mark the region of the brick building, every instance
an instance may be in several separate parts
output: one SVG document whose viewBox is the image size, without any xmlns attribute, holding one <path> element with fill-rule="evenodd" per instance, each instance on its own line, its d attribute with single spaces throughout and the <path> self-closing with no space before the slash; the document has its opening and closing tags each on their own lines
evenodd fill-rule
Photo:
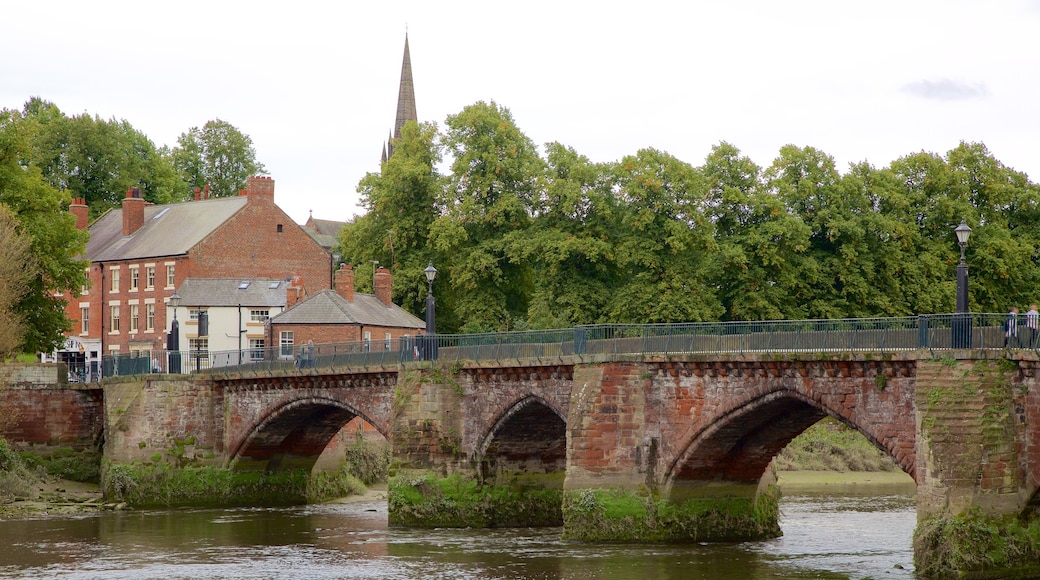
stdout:
<svg viewBox="0 0 1040 580">
<path fill-rule="evenodd" d="M 274 180 L 268 177 L 250 177 L 240 196 L 209 199 L 208 191 L 196 192 L 195 201 L 157 206 L 144 201 L 139 190 L 129 189 L 120 209 L 108 211 L 88 226 L 88 208 L 82 199 L 74 200 L 69 210 L 77 217 L 77 226 L 90 230 L 87 252 L 89 284 L 78 298 L 70 297 L 66 314 L 75 323 L 63 349 L 53 355 L 88 380 L 97 379 L 101 355 L 144 352 L 164 349 L 172 318 L 167 308 L 171 296 L 186 279 L 296 279 L 310 293 L 331 288 L 332 263 L 330 254 L 274 203 Z"/>
<path fill-rule="evenodd" d="M 270 320 L 268 343 L 272 347 L 277 345 L 282 356 L 289 357 L 306 343 L 324 344 L 352 342 L 363 342 L 368 349 L 396 350 L 398 339 L 424 334 L 426 323 L 392 302 L 392 275 L 386 268 L 378 268 L 374 274 L 374 294 L 358 293 L 354 292 L 354 273 L 350 265 L 342 265 L 335 273 L 335 290 L 324 290 L 306 297 L 289 287 L 287 309 Z"/>
</svg>

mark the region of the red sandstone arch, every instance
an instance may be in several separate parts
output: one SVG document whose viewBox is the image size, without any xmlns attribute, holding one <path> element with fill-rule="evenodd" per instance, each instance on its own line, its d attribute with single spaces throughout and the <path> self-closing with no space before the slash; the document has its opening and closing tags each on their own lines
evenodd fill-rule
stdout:
<svg viewBox="0 0 1040 580">
<path fill-rule="evenodd" d="M 507 463 L 511 468 L 523 470 L 535 469 L 542 473 L 566 470 L 566 417 L 545 399 L 536 395 L 527 395 L 506 408 L 493 422 L 476 446 L 473 457 L 483 475 L 488 475 L 492 457 L 500 467 Z"/>
<path fill-rule="evenodd" d="M 859 432 L 878 448 L 892 457 L 910 477 L 915 477 L 915 467 L 912 461 L 908 464 L 894 452 L 900 444 L 892 438 L 874 436 L 867 428 L 801 393 L 790 389 L 777 389 L 760 395 L 717 413 L 710 423 L 700 428 L 688 438 L 688 442 L 667 468 L 662 481 L 664 489 L 670 492 L 678 486 L 722 482 L 750 485 L 757 485 L 772 459 L 794 438 L 824 417 L 831 416 Z"/>
<path fill-rule="evenodd" d="M 229 463 L 231 467 L 258 469 L 262 467 L 268 471 L 295 468 L 310 470 L 332 438 L 351 420 L 358 416 L 372 424 L 369 418 L 349 404 L 329 398 L 311 397 L 288 402 L 273 409 L 250 429 L 233 451 Z"/>
</svg>

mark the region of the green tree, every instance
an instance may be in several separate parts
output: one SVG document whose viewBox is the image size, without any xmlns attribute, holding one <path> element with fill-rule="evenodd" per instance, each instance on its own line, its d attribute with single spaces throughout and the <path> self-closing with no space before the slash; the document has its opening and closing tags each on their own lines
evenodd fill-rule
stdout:
<svg viewBox="0 0 1040 580">
<path fill-rule="evenodd" d="M 239 191 L 245 188 L 247 179 L 252 176 L 266 173 L 264 166 L 257 159 L 251 138 L 229 123 L 216 118 L 207 122 L 202 128 L 194 127 L 177 138 L 178 145 L 171 152 L 173 163 L 181 178 L 190 187 L 203 187 L 210 184 L 213 197 L 228 197 L 237 195 Z"/>
<path fill-rule="evenodd" d="M 27 238 L 38 266 L 13 310 L 25 326 L 20 349 L 25 352 L 48 352 L 64 341 L 64 332 L 72 326 L 65 314 L 65 294 L 77 295 L 86 282 L 86 263 L 77 258 L 85 253 L 87 232 L 75 229 L 75 219 L 68 210 L 69 197 L 46 182 L 39 168 L 29 162 L 34 152 L 32 144 L 35 128 L 17 111 L 2 110 L 0 114 L 0 203 L 8 208 L 18 222 L 18 231 Z"/>
<path fill-rule="evenodd" d="M 720 256 L 722 264 L 716 285 L 726 310 L 725 318 L 732 320 L 766 320 L 804 317 L 803 301 L 812 293 L 812 286 L 804 273 L 807 268 L 812 271 L 809 236 L 811 232 L 799 216 L 788 210 L 780 199 L 764 187 L 761 169 L 731 144 L 724 142 L 712 148 L 702 169 L 707 181 L 709 214 L 716 225 Z"/>
<path fill-rule="evenodd" d="M 437 215 L 436 204 L 441 192 L 442 180 L 435 168 L 442 159 L 435 124 L 408 122 L 402 129 L 401 138 L 394 143 L 394 153 L 382 166 L 380 173 L 370 173 L 363 178 L 358 187 L 362 205 L 367 211 L 341 232 L 339 250 L 343 261 L 353 264 L 371 264 L 374 260 L 390 268 L 394 274 L 394 294 L 405 309 L 421 317 L 424 313 L 427 284 L 423 271 L 430 262 L 439 261 L 429 244 L 429 229 Z M 438 319 L 447 319 L 451 312 L 443 307 Z"/>
<path fill-rule="evenodd" d="M 530 224 L 533 208 L 542 194 L 543 163 L 533 142 L 518 129 L 509 110 L 494 103 L 479 102 L 447 118 L 444 143 L 453 158 L 452 173 L 443 196 L 443 214 L 431 225 L 431 239 L 438 254 L 448 261 L 446 272 L 453 293 L 454 310 L 466 331 L 512 330 L 526 319 L 532 282 L 530 265 L 510 258 L 505 237 L 507 233 L 525 230 Z"/>
<path fill-rule="evenodd" d="M 72 198 L 84 198 L 95 216 L 108 209 L 119 207 L 126 191 L 131 188 L 140 188 L 146 200 L 156 203 L 166 203 L 172 200 L 176 189 L 185 189 L 173 168 L 171 160 L 144 135 L 125 120 L 105 120 L 85 114 L 67 117 L 53 104 L 35 97 L 25 104 L 22 116 L 28 131 L 31 146 L 27 161 L 38 167 L 48 184 L 69 194 Z"/>
<path fill-rule="evenodd" d="M 534 288 L 529 307 L 528 326 L 536 329 L 568 327 L 574 325 L 608 321 L 604 310 L 610 299 L 617 276 L 614 247 L 616 231 L 617 206 L 612 190 L 612 164 L 594 164 L 573 149 L 557 143 L 548 143 L 546 147 L 548 169 L 546 175 L 545 195 L 534 208 L 536 216 L 529 228 L 510 232 L 505 235 L 509 255 L 513 261 L 530 265 L 534 278 Z"/>
<path fill-rule="evenodd" d="M 706 210 L 708 199 L 706 181 L 700 171 L 666 153 L 651 149 L 645 149 L 622 159 L 615 169 L 615 186 L 619 193 L 622 210 L 615 249 L 619 271 L 618 283 L 605 310 L 609 319 L 620 322 L 678 322 L 716 320 L 725 312 L 716 292 L 715 283 L 720 264 L 713 225 Z"/>
<path fill-rule="evenodd" d="M 16 308 L 28 289 L 30 282 L 37 272 L 37 265 L 31 253 L 30 240 L 18 231 L 17 218 L 4 206 L 0 205 L 0 247 L 5 248 L 0 258 L 0 361 L 6 360 L 11 356 L 20 352 L 23 337 L 26 330 L 22 317 Z"/>
<path fill-rule="evenodd" d="M 1040 240 L 1038 224 L 1038 197 L 1036 187 L 1029 184 L 1026 175 L 1008 168 L 995 158 L 982 143 L 963 143 L 946 154 L 946 163 L 952 179 L 951 192 L 958 207 L 969 206 L 962 216 L 973 229 L 970 241 L 971 301 L 978 310 L 989 312 L 1005 312 L 1012 304 L 1023 308 L 1040 297 L 1040 272 L 1037 261 Z M 957 248 L 952 243 L 952 228 L 960 222 L 954 217 L 945 236 L 946 248 Z M 951 258 L 959 258 L 958 250 Z"/>
</svg>

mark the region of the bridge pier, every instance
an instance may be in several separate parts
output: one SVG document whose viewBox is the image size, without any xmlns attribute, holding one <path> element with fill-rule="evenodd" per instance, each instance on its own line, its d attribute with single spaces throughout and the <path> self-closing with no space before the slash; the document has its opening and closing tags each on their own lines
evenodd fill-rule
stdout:
<svg viewBox="0 0 1040 580">
<path fill-rule="evenodd" d="M 389 524 L 416 527 L 513 527 L 561 525 L 560 506 L 564 464 L 562 420 L 528 397 L 493 418 L 492 434 L 487 434 L 484 420 L 497 412 L 487 404 L 496 400 L 487 390 L 493 387 L 488 378 L 506 379 L 494 386 L 502 390 L 529 390 L 530 385 L 509 384 L 511 379 L 439 365 L 403 371 L 396 388 L 393 427 L 393 452 L 388 495 Z M 530 383 L 532 373 L 520 373 Z M 558 435 L 553 435 L 553 423 L 558 423 Z M 524 379 L 511 378 L 514 383 L 524 383 Z"/>
<path fill-rule="evenodd" d="M 661 366 L 633 361 L 579 365 L 575 370 L 570 409 L 568 463 L 563 506 L 565 539 L 597 541 L 737 541 L 769 538 L 779 535 L 778 493 L 770 473 L 763 477 L 761 471 L 751 480 L 730 479 L 705 481 L 668 479 L 670 465 L 662 465 L 662 439 L 675 435 L 666 422 L 669 399 L 660 395 L 668 387 L 653 380 L 660 374 Z"/>
<path fill-rule="evenodd" d="M 1016 359 L 950 359 L 939 361 L 919 361 L 916 386 L 917 434 L 918 525 L 914 537 L 915 569 L 924 577 L 956 575 L 981 578 L 1040 577 L 1040 451 L 1040 361 Z"/>
</svg>

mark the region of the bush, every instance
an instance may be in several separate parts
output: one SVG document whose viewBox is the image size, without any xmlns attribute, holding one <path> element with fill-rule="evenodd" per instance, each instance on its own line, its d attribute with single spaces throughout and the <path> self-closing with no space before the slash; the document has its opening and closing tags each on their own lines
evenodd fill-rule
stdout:
<svg viewBox="0 0 1040 580">
<path fill-rule="evenodd" d="M 15 498 L 32 496 L 34 492 L 34 484 L 38 479 L 35 473 L 24 463 L 19 455 L 11 448 L 5 439 L 0 438 L 0 502 L 9 501 Z"/>
</svg>

